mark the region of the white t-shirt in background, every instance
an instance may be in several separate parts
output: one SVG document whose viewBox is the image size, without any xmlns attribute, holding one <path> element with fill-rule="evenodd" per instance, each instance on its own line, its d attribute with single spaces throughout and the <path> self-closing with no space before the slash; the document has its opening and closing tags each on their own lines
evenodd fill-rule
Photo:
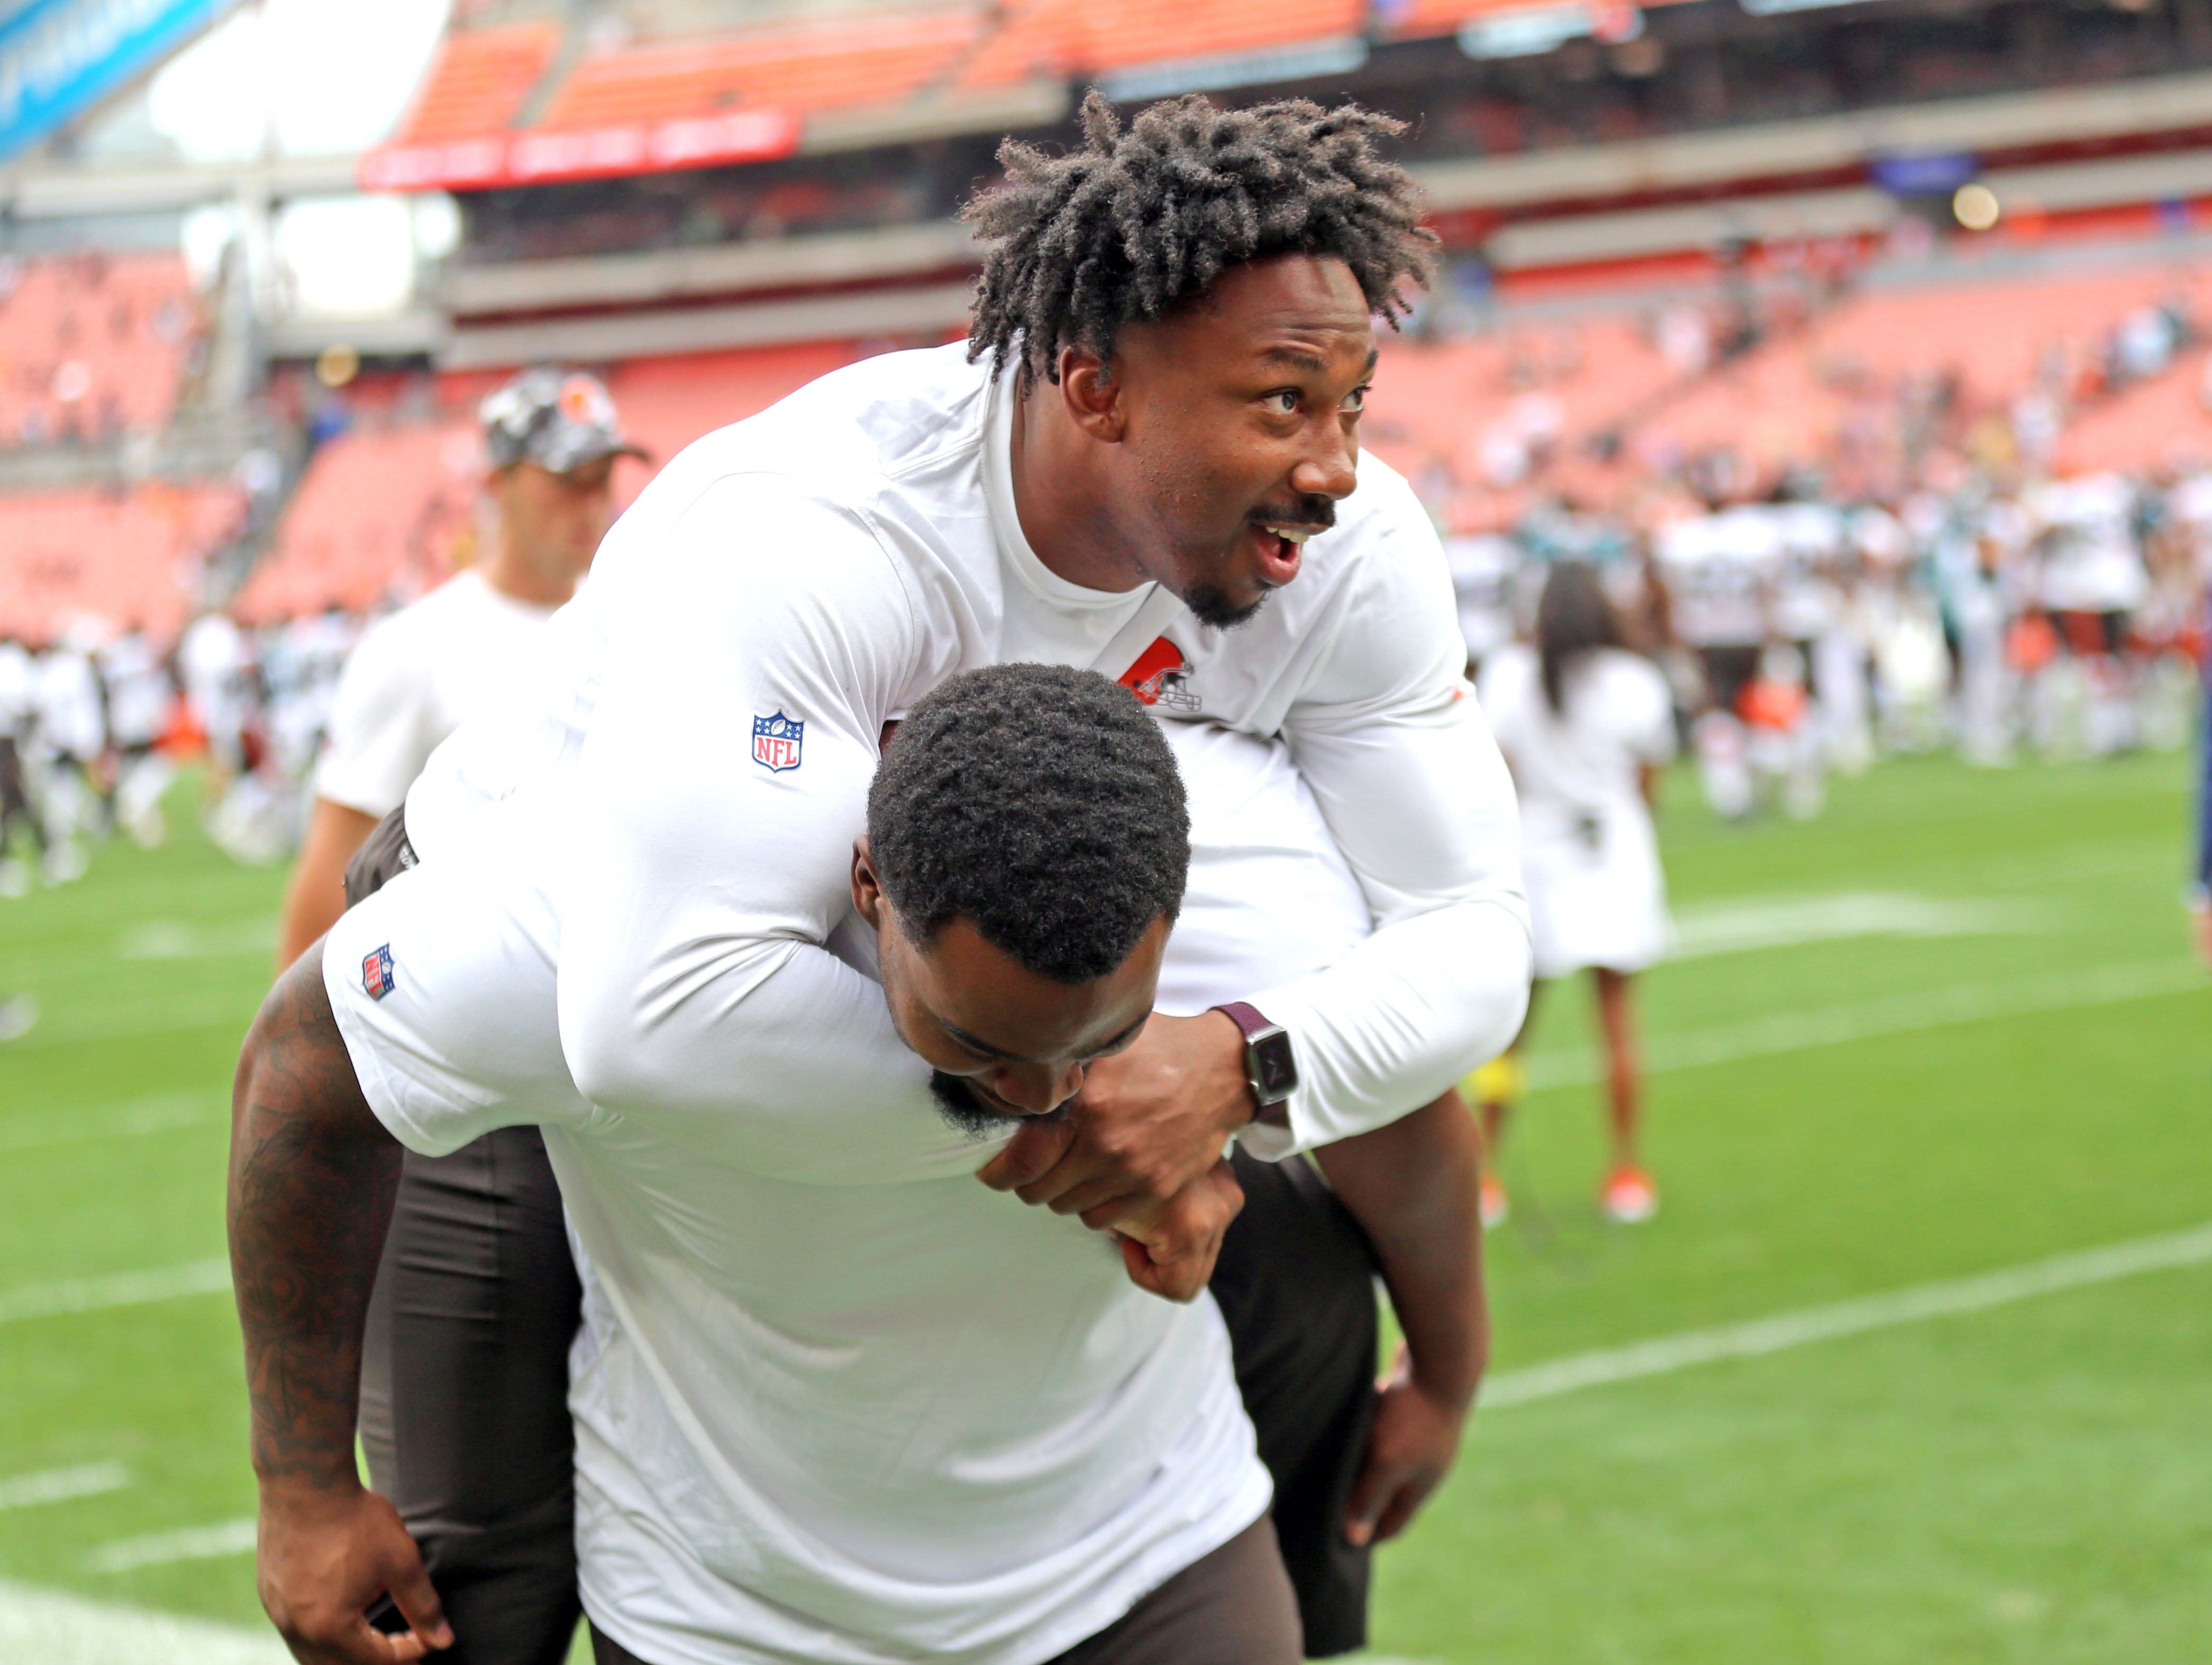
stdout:
<svg viewBox="0 0 2212 1665">
<path fill-rule="evenodd" d="M 432 752 L 469 717 L 484 707 L 515 676 L 554 609 L 514 599 L 493 588 L 479 568 L 471 567 L 372 628 L 355 648 L 338 683 L 315 788 L 319 797 L 380 818 L 400 804 Z"/>
</svg>

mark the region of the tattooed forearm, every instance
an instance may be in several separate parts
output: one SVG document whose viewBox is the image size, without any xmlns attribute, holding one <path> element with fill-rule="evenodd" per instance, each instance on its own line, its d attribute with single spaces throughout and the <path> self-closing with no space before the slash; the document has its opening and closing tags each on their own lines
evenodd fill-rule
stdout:
<svg viewBox="0 0 2212 1665">
<path fill-rule="evenodd" d="M 355 1479 L 354 1437 L 363 1320 L 398 1178 L 401 1148 L 375 1119 L 361 1092 L 322 983 L 319 954 L 311 951 L 279 979 L 248 1035 L 235 1081 L 228 1199 L 230 1252 L 251 1397 L 253 1465 L 264 1483 L 351 1484 Z"/>
</svg>

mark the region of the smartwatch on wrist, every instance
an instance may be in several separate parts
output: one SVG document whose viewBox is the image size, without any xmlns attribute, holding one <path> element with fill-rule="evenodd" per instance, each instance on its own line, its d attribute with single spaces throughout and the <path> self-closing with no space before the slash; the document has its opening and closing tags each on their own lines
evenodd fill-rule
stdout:
<svg viewBox="0 0 2212 1665">
<path fill-rule="evenodd" d="M 1287 1099 L 1299 1084 L 1291 1038 L 1281 1026 L 1273 1024 L 1249 1002 L 1225 1002 L 1211 1008 L 1225 1014 L 1243 1035 L 1245 1074 L 1261 1112 Z"/>
</svg>

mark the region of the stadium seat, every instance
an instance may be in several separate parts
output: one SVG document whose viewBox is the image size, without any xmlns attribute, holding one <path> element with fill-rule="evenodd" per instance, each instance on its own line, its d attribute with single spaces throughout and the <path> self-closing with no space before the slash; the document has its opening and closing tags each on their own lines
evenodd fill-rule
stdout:
<svg viewBox="0 0 2212 1665">
<path fill-rule="evenodd" d="M 134 254 L 121 256 L 76 255 L 27 260 L 0 259 L 0 446 L 114 439 L 124 433 L 158 433 L 171 418 L 201 321 L 182 258 L 173 255 Z"/>
<path fill-rule="evenodd" d="M 633 360 L 612 370 L 608 383 L 628 433 L 651 452 L 655 469 L 702 434 L 757 413 L 810 381 L 854 360 L 860 354 L 853 342 L 834 342 Z M 642 486 L 642 470 L 629 470 L 617 485 L 625 499 Z"/>
<path fill-rule="evenodd" d="M 1355 0 L 1034 0 L 1033 3 L 1009 9 L 1005 23 L 963 69 L 961 85 L 980 87 L 1041 76 L 1070 79 L 1158 62 L 1252 51 L 1357 33 L 1364 27 L 1365 7 Z"/>
<path fill-rule="evenodd" d="M 659 42 L 589 56 L 571 73 L 546 112 L 546 128 L 578 128 L 711 114 L 734 107 L 799 111 L 892 103 L 913 96 L 976 41 L 983 24 L 979 11 L 961 9 L 872 15 L 802 25 L 765 27 L 695 41 Z"/>
<path fill-rule="evenodd" d="M 541 20 L 458 32 L 447 35 L 396 137 L 402 142 L 429 142 L 495 131 L 509 125 L 559 48 L 562 33 L 557 22 Z"/>
<path fill-rule="evenodd" d="M 473 411 L 477 400 L 504 377 L 473 372 L 445 378 L 436 391 L 440 416 L 412 421 L 391 415 L 388 400 L 368 400 L 368 421 L 327 443 L 316 453 L 283 515 L 274 543 L 241 591 L 238 610 L 248 622 L 263 623 L 320 611 L 333 602 L 352 611 L 370 611 L 423 593 L 475 557 L 482 449 Z M 627 432 L 652 454 L 648 468 L 623 467 L 616 476 L 617 503 L 626 506 L 659 466 L 706 432 L 755 414 L 805 383 L 854 359 L 857 349 L 848 342 L 633 360 L 609 370 L 607 378 Z"/>
<path fill-rule="evenodd" d="M 180 630 L 196 602 L 199 567 L 207 555 L 237 530 L 244 511 L 244 493 L 228 484 L 175 487 L 148 484 L 122 493 L 89 489 L 0 494 L 0 546 L 8 556 L 0 565 L 0 633 L 34 641 L 51 641 L 87 615 L 120 628 L 140 627 L 165 640 Z"/>
<path fill-rule="evenodd" d="M 357 612 L 408 599 L 441 581 L 469 558 L 481 447 L 472 421 L 454 416 L 440 421 L 340 435 L 317 451 L 283 515 L 273 547 L 254 571 L 238 599 L 240 617 L 259 624 L 319 611 L 333 603 Z"/>
</svg>

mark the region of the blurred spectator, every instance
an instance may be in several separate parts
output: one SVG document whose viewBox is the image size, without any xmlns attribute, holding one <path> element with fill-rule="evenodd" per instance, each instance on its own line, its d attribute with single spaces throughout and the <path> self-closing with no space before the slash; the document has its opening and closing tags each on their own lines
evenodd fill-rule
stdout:
<svg viewBox="0 0 2212 1665">
<path fill-rule="evenodd" d="M 612 515 L 612 469 L 620 456 L 643 454 L 624 437 L 607 391 L 592 376 L 542 366 L 524 372 L 486 398 L 480 409 L 490 469 L 484 485 L 498 507 L 499 528 L 488 559 L 384 621 L 361 640 L 337 687 L 312 814 L 287 899 L 278 964 L 287 966 L 333 924 L 343 909 L 343 879 L 347 862 L 382 819 L 398 808 L 432 751 L 516 672 L 555 609 L 568 600 L 585 575 Z"/>
</svg>

